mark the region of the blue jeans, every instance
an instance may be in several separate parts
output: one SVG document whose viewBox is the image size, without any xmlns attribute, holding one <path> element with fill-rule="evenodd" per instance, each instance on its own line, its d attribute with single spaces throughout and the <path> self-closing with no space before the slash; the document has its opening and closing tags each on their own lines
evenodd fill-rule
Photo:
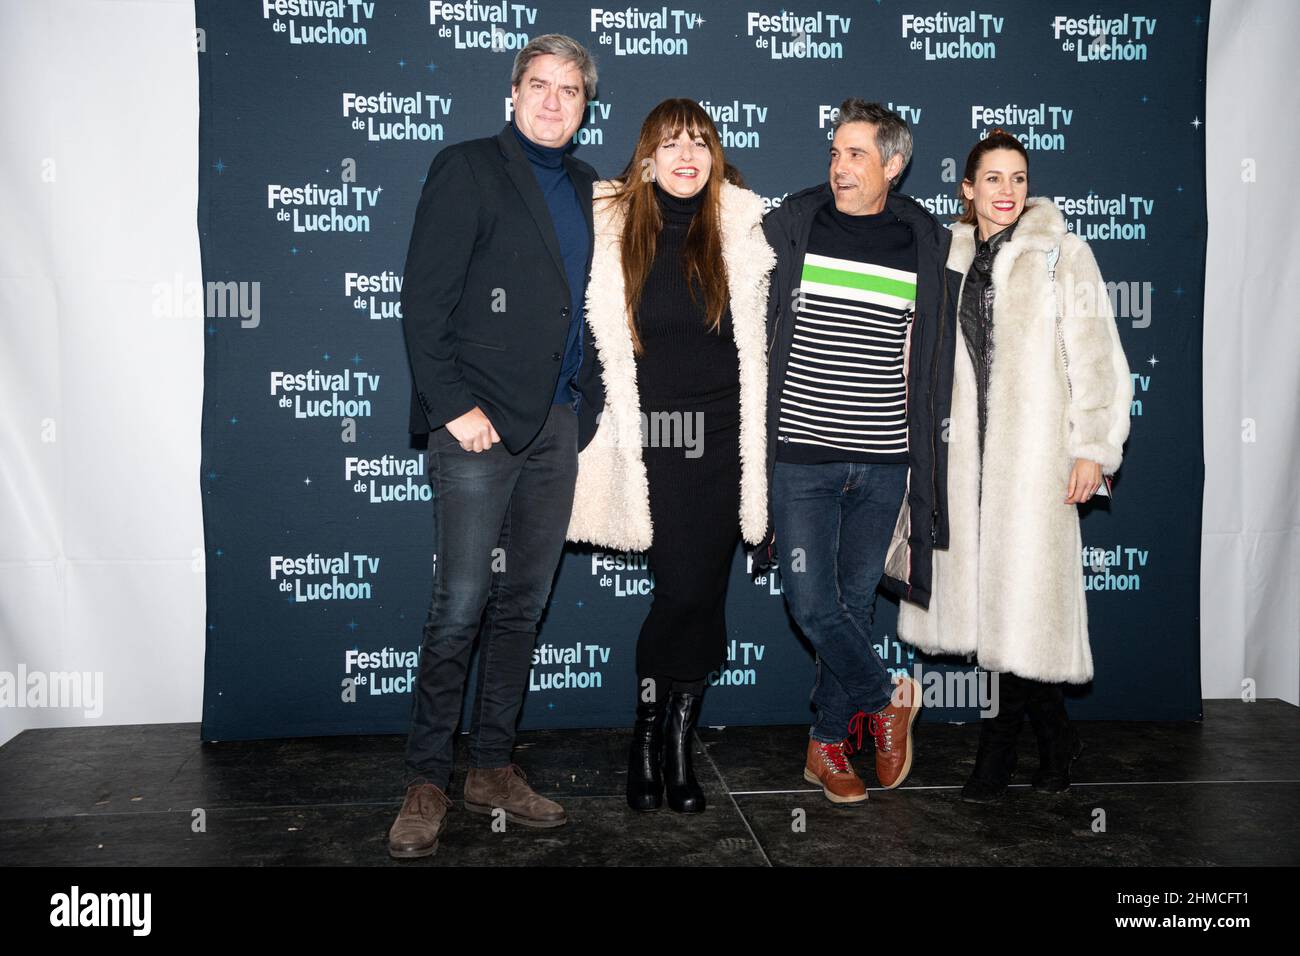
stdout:
<svg viewBox="0 0 1300 956">
<path fill-rule="evenodd" d="M 435 567 L 432 598 L 425 623 L 406 754 L 406 784 L 422 779 L 446 790 L 451 777 L 454 734 L 459 723 L 472 648 L 477 636 L 480 646 L 477 687 L 470 730 L 470 760 L 472 767 L 488 769 L 510 764 L 517 719 L 526 693 L 536 635 L 562 551 L 572 506 L 577 469 L 577 417 L 571 406 L 553 404 L 543 428 L 528 447 L 513 455 L 500 442 L 481 453 L 467 452 L 442 428 L 430 434 L 429 475 L 433 490 Z"/>
<path fill-rule="evenodd" d="M 780 559 L 782 589 L 792 618 L 817 652 L 816 679 L 811 698 L 817 716 L 809 736 L 820 742 L 837 742 L 847 737 L 849 722 L 857 712 L 876 713 L 891 703 L 892 678 L 871 642 L 877 589 L 904 494 L 908 467 L 905 463 L 853 463 L 797 464 L 776 461 L 773 482 L 773 519 Z"/>
</svg>

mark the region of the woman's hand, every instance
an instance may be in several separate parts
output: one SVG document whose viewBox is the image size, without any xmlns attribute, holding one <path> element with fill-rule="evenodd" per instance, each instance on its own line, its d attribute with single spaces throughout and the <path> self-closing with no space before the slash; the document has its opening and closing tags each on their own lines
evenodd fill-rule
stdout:
<svg viewBox="0 0 1300 956">
<path fill-rule="evenodd" d="M 1087 501 L 1094 495 L 1102 480 L 1102 470 L 1099 463 L 1077 458 L 1072 469 L 1067 490 L 1066 504 L 1079 504 Z"/>
</svg>

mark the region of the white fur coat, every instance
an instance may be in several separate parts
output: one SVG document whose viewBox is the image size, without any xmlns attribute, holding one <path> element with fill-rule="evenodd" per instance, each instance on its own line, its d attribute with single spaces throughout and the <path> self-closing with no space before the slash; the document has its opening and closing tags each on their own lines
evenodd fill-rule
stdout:
<svg viewBox="0 0 1300 956">
<path fill-rule="evenodd" d="M 950 548 L 934 550 L 934 587 L 928 611 L 904 600 L 900 609 L 898 636 L 930 653 L 974 655 L 982 667 L 1043 681 L 1085 683 L 1092 679 L 1077 506 L 1063 503 L 1074 459 L 1097 461 L 1108 476 L 1118 469 L 1129 430 L 1132 381 L 1102 279 L 1088 244 L 1067 231 L 1062 214 L 1049 199 L 1030 198 L 1015 231 L 994 259 L 993 350 L 982 478 L 979 451 L 974 371 L 963 339 L 956 344 L 948 475 Z M 947 267 L 966 275 L 975 254 L 974 226 L 956 224 Z M 1049 275 L 1048 251 L 1059 246 L 1054 286 Z M 1059 307 L 1065 358 L 1055 333 Z"/>
<path fill-rule="evenodd" d="M 627 321 L 621 258 L 622 210 L 604 199 L 615 191 L 617 183 L 602 180 L 594 185 L 594 249 L 584 314 L 596 344 L 606 398 L 596 435 L 580 455 L 573 510 L 567 534 L 568 539 L 629 551 L 643 551 L 653 543 L 646 469 L 642 455 L 641 413 L 632 340 Z M 743 540 L 755 545 L 762 540 L 767 524 L 766 423 L 767 376 L 765 330 L 769 273 L 776 259 L 762 232 L 763 203 L 759 195 L 724 182 L 721 198 L 722 255 L 727 271 L 731 313 L 739 367 L 740 527 Z"/>
</svg>

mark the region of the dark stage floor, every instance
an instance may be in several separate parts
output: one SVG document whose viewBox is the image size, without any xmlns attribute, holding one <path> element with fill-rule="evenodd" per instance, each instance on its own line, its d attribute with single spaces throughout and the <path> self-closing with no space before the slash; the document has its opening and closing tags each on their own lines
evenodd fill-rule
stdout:
<svg viewBox="0 0 1300 956">
<path fill-rule="evenodd" d="M 459 809 L 463 768 L 451 790 L 459 808 L 449 816 L 436 857 L 398 863 L 386 854 L 386 832 L 402 800 L 402 737 L 380 736 L 199 744 L 196 723 L 25 731 L 0 749 L 0 865 L 753 865 L 1295 865 L 1300 862 L 1300 709 L 1272 700 L 1249 703 L 1207 700 L 1203 724 L 1080 722 L 1085 747 L 1070 795 L 1037 795 L 1027 785 L 1037 760 L 1028 724 L 1021 739 L 1021 768 L 1006 802 L 996 808 L 963 804 L 957 794 L 972 765 L 978 727 L 918 723 L 914 769 L 904 788 L 873 791 L 866 804 L 834 807 L 801 779 L 807 727 L 702 729 L 695 765 L 711 804 L 701 816 L 632 813 L 623 802 L 627 731 L 552 731 L 522 733 L 516 758 L 538 790 L 564 803 L 572 821 L 561 829 L 491 831 L 491 819 Z M 876 783 L 867 755 L 854 758 L 869 785 Z M 205 811 L 206 832 L 192 832 L 195 808 Z"/>
</svg>

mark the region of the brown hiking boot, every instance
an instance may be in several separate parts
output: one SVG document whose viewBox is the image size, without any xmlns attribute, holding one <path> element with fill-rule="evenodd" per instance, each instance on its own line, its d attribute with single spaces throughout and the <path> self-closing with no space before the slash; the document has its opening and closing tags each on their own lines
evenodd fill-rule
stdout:
<svg viewBox="0 0 1300 956">
<path fill-rule="evenodd" d="M 436 786 L 423 781 L 409 785 L 399 813 L 389 832 L 389 856 L 400 859 L 426 857 L 434 854 L 438 845 L 438 838 L 446 813 L 451 807 L 451 800 Z"/>
<path fill-rule="evenodd" d="M 876 756 L 876 770 L 879 781 L 885 789 L 892 789 L 902 784 L 910 772 L 913 755 L 911 726 L 920 710 L 922 698 L 922 686 L 913 678 L 905 676 L 898 680 L 890 703 L 880 712 L 868 715 L 867 728 L 875 742 Z"/>
<path fill-rule="evenodd" d="M 503 809 L 509 821 L 532 827 L 556 827 L 567 823 L 567 815 L 559 804 L 537 794 L 527 783 L 523 770 L 514 763 L 505 767 L 489 769 L 471 768 L 468 773 L 464 788 L 465 809 L 478 813 L 491 814 L 496 807 Z"/>
<path fill-rule="evenodd" d="M 809 739 L 803 779 L 811 783 L 821 784 L 826 799 L 836 804 L 861 802 L 868 799 L 867 789 L 848 761 L 846 751 L 846 741 L 826 743 Z"/>
</svg>

